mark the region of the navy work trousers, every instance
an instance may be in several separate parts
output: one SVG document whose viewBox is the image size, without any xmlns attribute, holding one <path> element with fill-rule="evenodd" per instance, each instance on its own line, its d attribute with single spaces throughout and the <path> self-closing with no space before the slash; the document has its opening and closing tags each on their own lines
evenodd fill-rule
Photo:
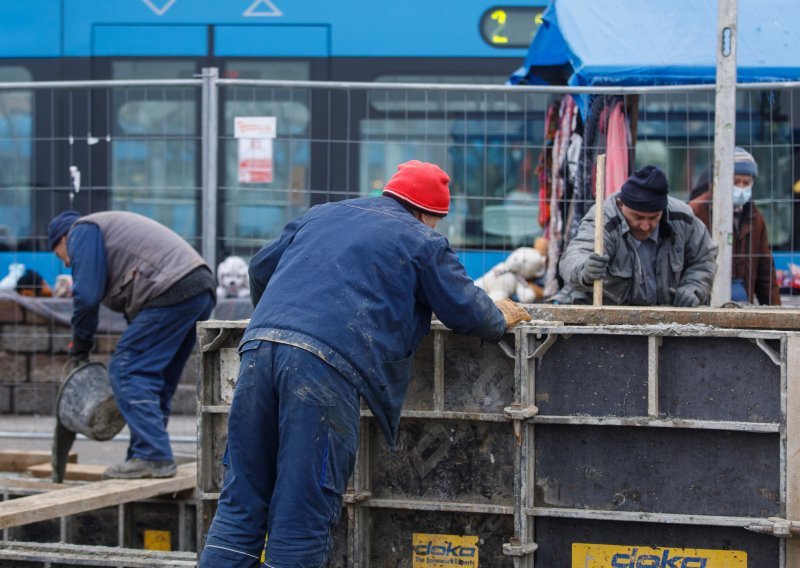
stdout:
<svg viewBox="0 0 800 568">
<path fill-rule="evenodd" d="M 200 563 L 201 568 L 258 567 L 266 536 L 265 565 L 272 568 L 314 568 L 324 566 L 332 544 L 330 530 L 341 516 L 342 498 L 355 463 L 359 425 L 359 398 L 355 387 L 333 368 L 316 355 L 293 346 L 265 341 L 251 341 L 241 347 L 241 364 L 229 417 L 226 474 L 216 514 L 211 526 Z"/>
<path fill-rule="evenodd" d="M 156 461 L 172 461 L 173 456 L 166 428 L 171 411 L 171 402 L 178 385 L 184 366 L 192 351 L 196 338 L 196 323 L 209 317 L 215 303 L 215 297 L 210 292 L 199 294 L 178 304 L 141 310 L 131 322 L 120 338 L 110 362 L 109 373 L 112 387 L 117 405 L 130 430 L 130 440 L 127 457 Z"/>
</svg>

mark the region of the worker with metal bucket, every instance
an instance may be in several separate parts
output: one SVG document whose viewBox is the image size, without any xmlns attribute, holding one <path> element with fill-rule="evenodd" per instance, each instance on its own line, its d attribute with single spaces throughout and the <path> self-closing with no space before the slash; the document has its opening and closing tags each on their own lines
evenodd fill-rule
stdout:
<svg viewBox="0 0 800 568">
<path fill-rule="evenodd" d="M 709 303 L 715 268 L 716 247 L 702 222 L 696 218 L 687 204 L 668 196 L 668 181 L 663 171 L 656 166 L 648 165 L 631 175 L 618 191 L 603 201 L 603 255 L 595 254 L 595 206 L 582 219 L 577 236 L 571 240 L 560 262 L 559 271 L 566 285 L 553 300 L 560 303 L 590 303 L 594 280 L 602 280 L 603 302 L 614 305 L 671 305 L 681 307 L 693 307 Z"/>
<path fill-rule="evenodd" d="M 54 218 L 47 227 L 51 247 L 65 265 L 72 268 L 74 309 L 72 319 L 73 337 L 68 356 L 76 364 L 88 361 L 94 341 L 100 304 L 124 314 L 129 323 L 117 344 L 109 365 L 110 380 L 116 403 L 130 430 L 131 437 L 126 461 L 106 468 L 104 478 L 143 478 L 170 477 L 176 475 L 176 467 L 166 427 L 171 409 L 171 402 L 184 367 L 194 347 L 196 322 L 208 318 L 215 303 L 215 280 L 209 267 L 198 253 L 176 233 L 147 217 L 127 212 L 101 212 L 83 216 L 74 211 L 67 211 Z"/>
<path fill-rule="evenodd" d="M 203 568 L 258 566 L 267 533 L 266 567 L 322 567 L 333 543 L 329 532 L 341 515 L 343 493 L 353 470 L 358 443 L 361 397 L 370 409 L 391 448 L 394 444 L 415 350 L 430 329 L 432 312 L 453 331 L 498 343 L 510 326 L 531 318 L 524 309 L 506 298 L 495 303 L 471 281 L 446 239 L 433 229 L 448 212 L 450 199 L 447 174 L 434 164 L 412 160 L 400 165 L 380 196 L 335 202 L 317 206 L 285 227 L 279 239 L 260 250 L 250 263 L 251 297 L 256 308 L 240 344 L 241 364 L 229 418 L 225 480 L 200 563 Z"/>
<path fill-rule="evenodd" d="M 733 207 L 734 207 L 731 300 L 746 303 L 753 303 L 757 300 L 760 305 L 781 305 L 781 300 L 779 287 L 769 241 L 766 221 L 761 212 L 752 200 L 752 190 L 754 182 L 758 175 L 758 166 L 752 155 L 741 147 L 736 147 L 734 154 Z M 710 230 L 711 222 L 713 184 L 709 183 L 708 190 L 689 202 L 694 213 Z"/>
</svg>

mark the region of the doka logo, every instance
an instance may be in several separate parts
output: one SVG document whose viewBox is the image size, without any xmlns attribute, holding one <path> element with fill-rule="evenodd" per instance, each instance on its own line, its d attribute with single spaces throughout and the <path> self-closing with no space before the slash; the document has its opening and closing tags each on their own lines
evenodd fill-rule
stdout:
<svg viewBox="0 0 800 568">
<path fill-rule="evenodd" d="M 433 566 L 458 566 L 474 568 L 478 568 L 478 558 L 479 554 L 477 544 L 480 537 L 474 536 L 463 536 L 414 533 L 412 536 L 413 568 L 417 568 Z"/>
<path fill-rule="evenodd" d="M 572 543 L 572 568 L 747 568 L 747 554 L 741 551 L 673 548 L 675 547 L 656 548 L 633 546 Z"/>
<path fill-rule="evenodd" d="M 611 568 L 707 568 L 709 558 L 705 557 L 673 555 L 671 550 L 667 549 L 659 556 L 652 554 L 647 554 L 639 555 L 639 549 L 634 547 L 630 554 L 618 553 L 611 558 Z"/>
</svg>

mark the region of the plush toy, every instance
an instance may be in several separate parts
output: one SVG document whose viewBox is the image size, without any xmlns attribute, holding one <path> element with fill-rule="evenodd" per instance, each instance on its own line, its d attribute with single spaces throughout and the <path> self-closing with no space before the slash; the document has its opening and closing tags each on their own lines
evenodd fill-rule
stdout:
<svg viewBox="0 0 800 568">
<path fill-rule="evenodd" d="M 218 299 L 231 298 L 248 298 L 250 293 L 249 288 L 248 265 L 241 257 L 235 256 L 229 256 L 220 263 L 217 270 L 217 277 L 218 285 L 216 291 Z"/>
<path fill-rule="evenodd" d="M 506 260 L 496 265 L 484 275 L 475 281 L 476 285 L 484 290 L 494 300 L 505 298 L 514 298 L 523 303 L 529 303 L 541 298 L 541 287 L 529 282 L 544 275 L 546 267 L 546 258 L 533 247 L 520 247 L 512 252 Z"/>
<path fill-rule="evenodd" d="M 71 275 L 65 274 L 61 274 L 56 277 L 55 286 L 53 290 L 53 295 L 56 297 L 67 298 L 72 297 L 72 293 L 73 281 Z"/>
</svg>

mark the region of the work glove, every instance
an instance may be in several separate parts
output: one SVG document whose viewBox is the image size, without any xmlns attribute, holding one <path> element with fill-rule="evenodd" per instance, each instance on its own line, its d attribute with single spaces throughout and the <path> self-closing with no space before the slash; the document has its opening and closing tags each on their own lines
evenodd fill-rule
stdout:
<svg viewBox="0 0 800 568">
<path fill-rule="evenodd" d="M 76 335 L 73 335 L 73 341 L 69 344 L 67 353 L 70 361 L 75 367 L 89 362 L 89 355 L 93 345 L 93 341 L 87 341 L 82 339 Z"/>
<path fill-rule="evenodd" d="M 530 321 L 532 318 L 528 312 L 518 304 L 507 298 L 502 298 L 495 301 L 495 303 L 502 313 L 506 322 L 507 329 L 512 327 L 523 321 Z"/>
<path fill-rule="evenodd" d="M 685 285 L 677 289 L 673 300 L 673 304 L 678 307 L 693 307 L 698 306 L 701 302 L 696 290 L 693 286 Z"/>
<path fill-rule="evenodd" d="M 581 274 L 581 278 L 584 285 L 591 286 L 595 280 L 602 279 L 605 277 L 607 266 L 609 262 L 609 257 L 604 255 L 602 256 L 595 253 L 591 253 L 584 264 Z"/>
</svg>

